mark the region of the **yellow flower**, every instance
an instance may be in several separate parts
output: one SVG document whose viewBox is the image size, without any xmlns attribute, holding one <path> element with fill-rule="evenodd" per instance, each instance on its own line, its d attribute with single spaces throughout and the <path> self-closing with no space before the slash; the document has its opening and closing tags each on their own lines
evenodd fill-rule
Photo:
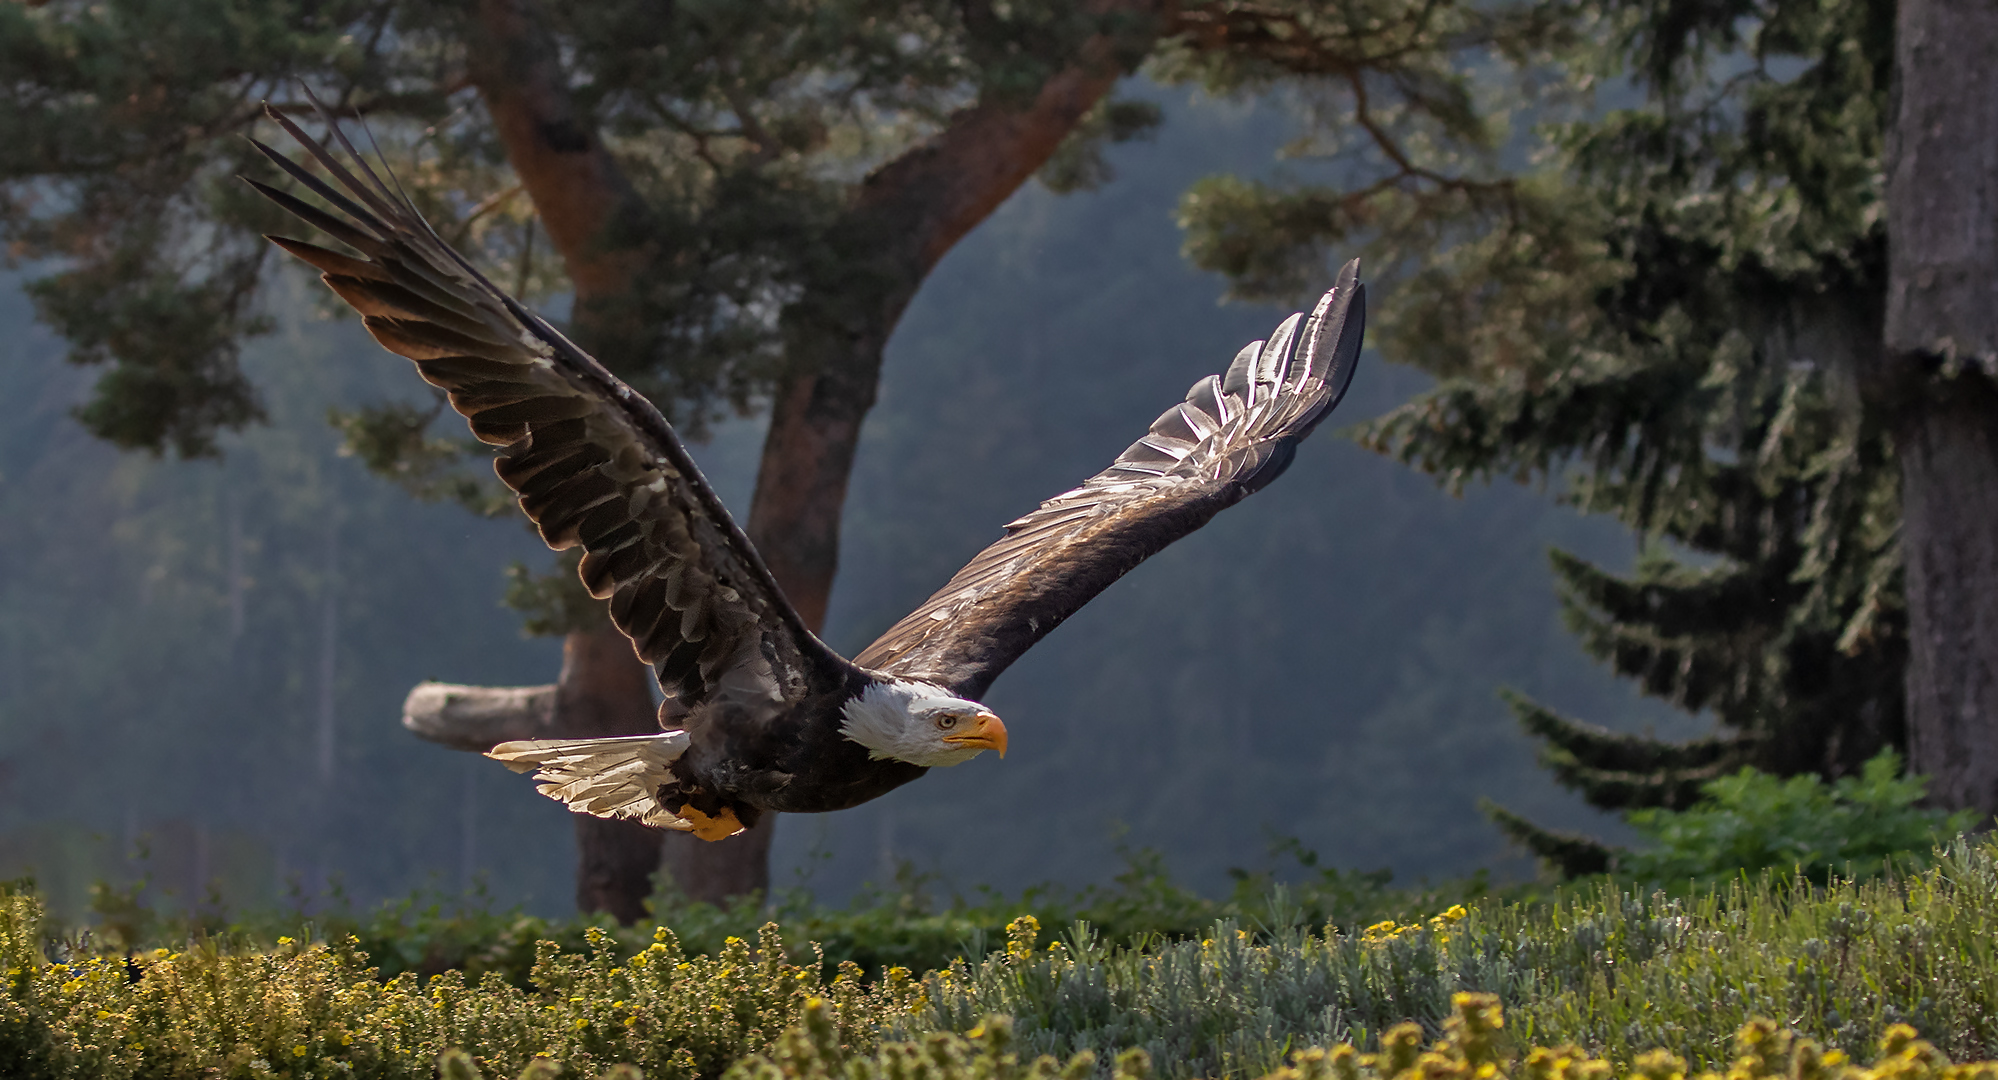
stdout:
<svg viewBox="0 0 1998 1080">
<path fill-rule="evenodd" d="M 297 1045 L 292 1049 L 293 1056 L 302 1058 L 308 1054 L 308 1048 L 304 1045 Z"/>
<path fill-rule="evenodd" d="M 589 1023 L 589 1019 L 579 1017 L 574 1020 L 573 1025 L 575 1030 L 580 1031 L 588 1027 Z"/>
<path fill-rule="evenodd" d="M 1363 942 L 1370 944 L 1393 940 L 1408 928 L 1401 927 L 1394 920 L 1387 920 L 1365 928 L 1362 938 Z"/>
</svg>

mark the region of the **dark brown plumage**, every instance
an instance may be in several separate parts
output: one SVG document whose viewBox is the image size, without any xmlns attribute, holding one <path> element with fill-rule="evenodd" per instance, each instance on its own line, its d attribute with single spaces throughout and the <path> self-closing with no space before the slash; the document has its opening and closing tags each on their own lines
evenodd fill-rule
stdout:
<svg viewBox="0 0 1998 1080">
<path fill-rule="evenodd" d="M 1309 317 L 1291 316 L 1270 340 L 1245 347 L 1224 375 L 1205 378 L 1106 470 L 1021 518 L 937 593 L 851 662 L 830 651 L 804 624 L 657 410 L 558 332 L 491 284 L 432 231 L 406 198 L 374 172 L 328 118 L 347 163 L 276 111 L 270 113 L 331 181 L 259 143 L 257 148 L 330 209 L 250 180 L 265 195 L 359 256 L 277 236 L 272 241 L 317 269 L 383 346 L 414 361 L 422 378 L 444 390 L 480 440 L 503 447 L 494 466 L 551 548 L 584 547 L 581 578 L 656 673 L 668 699 L 660 736 L 502 744 L 491 754 L 519 770 L 537 769 L 543 791 L 584 812 L 631 817 L 717 839 L 753 822 L 761 811 L 816 812 L 855 806 L 939 766 L 1005 746 L 1005 726 L 976 702 L 1007 665 L 1128 570 L 1281 474 L 1301 441 L 1343 396 L 1357 362 L 1364 325 L 1364 290 L 1351 263 Z"/>
</svg>

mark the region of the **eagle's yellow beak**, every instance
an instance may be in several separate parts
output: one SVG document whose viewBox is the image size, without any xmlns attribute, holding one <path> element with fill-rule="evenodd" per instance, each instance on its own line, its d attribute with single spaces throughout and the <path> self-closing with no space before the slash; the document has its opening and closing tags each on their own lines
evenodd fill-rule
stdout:
<svg viewBox="0 0 1998 1080">
<path fill-rule="evenodd" d="M 976 714 L 967 730 L 945 737 L 943 741 L 957 747 L 996 750 L 1002 759 L 1005 755 L 1007 747 L 1007 729 L 998 716 L 988 712 Z"/>
</svg>

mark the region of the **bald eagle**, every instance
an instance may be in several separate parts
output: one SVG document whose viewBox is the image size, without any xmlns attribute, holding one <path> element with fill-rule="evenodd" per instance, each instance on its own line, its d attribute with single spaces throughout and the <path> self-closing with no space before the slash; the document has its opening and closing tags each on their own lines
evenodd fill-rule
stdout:
<svg viewBox="0 0 1998 1080">
<path fill-rule="evenodd" d="M 1364 288 L 1350 262 L 1308 317 L 1295 313 L 1266 340 L 1246 345 L 1222 374 L 1200 380 L 1106 469 L 1020 518 L 936 593 L 851 661 L 825 646 L 803 622 L 658 410 L 546 322 L 492 284 L 432 230 L 408 199 L 370 167 L 329 116 L 326 121 L 346 160 L 270 109 L 328 179 L 259 142 L 255 147 L 325 206 L 249 179 L 256 190 L 356 254 L 272 235 L 271 241 L 316 269 L 384 347 L 413 361 L 424 380 L 443 389 L 478 439 L 499 447 L 494 467 L 551 549 L 584 548 L 579 575 L 656 675 L 665 697 L 658 735 L 501 743 L 488 754 L 519 772 L 534 771 L 541 791 L 581 813 L 630 818 L 718 841 L 756 823 L 763 812 L 819 813 L 853 807 L 939 768 L 1007 747 L 1007 727 L 979 701 L 1000 672 L 1112 582 L 1284 472 L 1298 444 L 1338 403 L 1354 374 L 1364 330 Z"/>
</svg>

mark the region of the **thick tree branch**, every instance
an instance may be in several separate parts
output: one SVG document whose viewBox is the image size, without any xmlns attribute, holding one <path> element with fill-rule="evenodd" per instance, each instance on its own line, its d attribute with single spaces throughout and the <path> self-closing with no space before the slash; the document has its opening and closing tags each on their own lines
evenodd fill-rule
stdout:
<svg viewBox="0 0 1998 1080">
<path fill-rule="evenodd" d="M 555 737 L 556 686 L 492 687 L 425 682 L 415 687 L 404 700 L 402 725 L 418 737 L 455 749 L 483 752 L 505 741 Z"/>
<path fill-rule="evenodd" d="M 951 247 L 998 207 L 1041 167 L 1122 74 L 1117 57 L 1132 42 L 1101 33 L 1087 40 L 1074 60 L 1052 75 L 1025 106 L 989 99 L 955 113 L 941 132 L 877 169 L 863 182 L 832 236 L 830 263 L 817 267 L 801 299 L 785 312 L 786 374 L 777 390 L 747 531 L 808 625 L 822 625 L 836 568 L 839 525 L 861 425 L 875 398 L 883 349 L 897 321 L 928 273 Z M 1131 0 L 1105 9 L 1144 15 L 1157 14 L 1160 4 Z"/>
<path fill-rule="evenodd" d="M 471 76 L 484 101 L 516 175 L 535 206 L 544 229 L 563 260 L 575 292 L 574 336 L 615 371 L 642 358 L 635 350 L 644 338 L 643 328 L 627 325 L 636 307 L 630 300 L 636 278 L 658 253 L 648 241 L 647 206 L 570 93 L 554 41 L 534 0 L 480 0 L 471 50 Z"/>
</svg>

